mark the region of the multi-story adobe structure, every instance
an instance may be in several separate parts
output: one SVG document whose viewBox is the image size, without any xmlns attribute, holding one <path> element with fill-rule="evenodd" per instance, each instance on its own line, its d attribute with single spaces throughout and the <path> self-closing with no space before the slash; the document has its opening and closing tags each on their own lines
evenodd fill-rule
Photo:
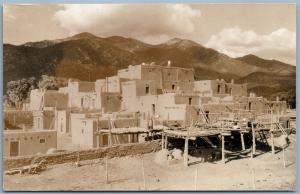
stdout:
<svg viewBox="0 0 300 194">
<path fill-rule="evenodd" d="M 170 63 L 166 66 L 159 66 L 152 63 L 148 64 L 143 63 L 139 65 L 130 65 L 128 68 L 119 70 L 117 75 L 92 82 L 69 80 L 67 87 L 61 88 L 57 91 L 43 91 L 33 90 L 31 95 L 30 102 L 31 108 L 34 112 L 35 129 L 44 128 L 54 128 L 60 133 L 71 133 L 74 143 L 89 147 L 107 145 L 105 138 L 104 139 L 98 134 L 95 140 L 95 129 L 108 130 L 108 117 L 104 115 L 120 114 L 124 113 L 137 115 L 135 119 L 137 121 L 135 125 L 128 124 L 121 125 L 124 131 L 129 131 L 133 127 L 147 129 L 156 125 L 164 125 L 169 122 L 176 122 L 183 126 L 190 125 L 196 122 L 216 122 L 224 117 L 235 119 L 237 114 L 241 117 L 249 118 L 253 113 L 260 114 L 270 113 L 271 107 L 274 114 L 284 114 L 286 109 L 286 103 L 278 100 L 272 102 L 262 97 L 257 97 L 252 94 L 248 96 L 246 84 L 235 84 L 233 80 L 229 83 L 223 80 L 206 80 L 194 81 L 194 70 L 190 68 L 186 68 L 172 67 Z M 89 144 L 82 140 L 87 134 L 94 143 Z M 130 140 L 122 142 L 135 142 L 131 136 Z M 115 122 L 126 122 L 119 118 Z M 54 112 L 47 114 L 43 114 L 50 110 Z M 84 136 L 80 134 L 84 127 Z M 100 126 L 99 122 L 100 120 L 104 120 Z M 83 126 L 84 122 L 90 125 Z M 139 133 L 144 130 L 134 132 Z"/>
</svg>

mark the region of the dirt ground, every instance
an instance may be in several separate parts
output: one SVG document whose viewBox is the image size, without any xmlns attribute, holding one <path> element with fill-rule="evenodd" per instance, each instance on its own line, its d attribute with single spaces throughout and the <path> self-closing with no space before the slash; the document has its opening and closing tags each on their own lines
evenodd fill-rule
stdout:
<svg viewBox="0 0 300 194">
<path fill-rule="evenodd" d="M 107 163 L 108 169 L 108 182 L 106 182 L 106 164 L 105 159 L 98 160 L 82 161 L 82 167 L 77 167 L 71 163 L 49 166 L 47 170 L 38 175 L 23 175 L 3 176 L 3 182 L 4 190 L 9 191 L 39 191 L 68 190 L 77 191 L 100 190 L 202 190 L 295 190 L 296 186 L 296 150 L 295 135 L 290 136 L 291 143 L 285 151 L 286 168 L 283 167 L 283 154 L 281 150 L 273 156 L 270 152 L 264 153 L 260 152 L 254 159 L 247 157 L 229 161 L 225 164 L 219 161 L 211 163 L 197 163 L 184 168 L 182 160 L 171 161 L 168 165 L 159 165 L 154 162 L 155 153 L 152 153 L 139 156 L 126 157 L 109 159 Z M 196 162 L 197 158 L 191 158 L 190 163 Z M 144 165 L 144 174 L 142 169 Z"/>
</svg>

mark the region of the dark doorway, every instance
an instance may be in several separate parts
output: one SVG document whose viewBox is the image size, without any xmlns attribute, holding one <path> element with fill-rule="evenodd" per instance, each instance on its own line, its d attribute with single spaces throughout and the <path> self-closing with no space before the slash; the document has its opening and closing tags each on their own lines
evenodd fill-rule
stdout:
<svg viewBox="0 0 300 194">
<path fill-rule="evenodd" d="M 10 143 L 10 155 L 11 157 L 18 156 L 19 156 L 19 141 L 13 141 L 11 142 Z"/>
<path fill-rule="evenodd" d="M 175 85 L 173 83 L 172 85 L 172 90 L 176 89 L 175 88 Z"/>
<path fill-rule="evenodd" d="M 189 105 L 193 104 L 192 103 L 192 98 L 190 96 L 189 101 Z"/>
<path fill-rule="evenodd" d="M 155 104 L 152 104 L 152 114 L 155 115 Z"/>
</svg>

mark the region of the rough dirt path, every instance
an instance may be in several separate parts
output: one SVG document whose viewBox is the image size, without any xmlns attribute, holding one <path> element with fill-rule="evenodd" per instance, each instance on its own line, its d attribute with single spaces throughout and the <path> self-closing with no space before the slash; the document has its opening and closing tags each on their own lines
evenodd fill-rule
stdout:
<svg viewBox="0 0 300 194">
<path fill-rule="evenodd" d="M 195 183 L 196 169 L 198 169 L 197 190 L 253 190 L 255 186 L 255 190 L 295 190 L 296 184 L 296 152 L 295 135 L 291 135 L 291 145 L 286 150 L 285 155 L 287 168 L 283 168 L 282 152 L 277 153 L 274 157 L 271 153 L 265 153 L 256 157 L 252 160 L 248 158 L 233 160 L 225 164 L 220 162 L 212 163 L 198 163 L 187 168 L 183 167 L 183 162 L 179 160 L 165 166 L 158 165 L 154 161 L 155 153 L 147 154 L 140 156 L 118 158 L 108 159 L 108 166 L 109 182 L 106 183 L 105 159 L 99 160 L 85 161 L 81 167 L 76 167 L 72 163 L 50 166 L 46 171 L 39 175 L 25 175 L 3 176 L 4 190 L 11 190 L 40 191 L 49 190 L 74 190 L 78 191 L 89 190 L 144 190 L 144 185 L 142 167 L 142 157 L 144 162 L 145 174 L 146 190 L 195 190 Z M 253 165 L 254 173 L 252 173 L 251 166 Z M 255 184 L 253 186 L 253 179 Z"/>
</svg>

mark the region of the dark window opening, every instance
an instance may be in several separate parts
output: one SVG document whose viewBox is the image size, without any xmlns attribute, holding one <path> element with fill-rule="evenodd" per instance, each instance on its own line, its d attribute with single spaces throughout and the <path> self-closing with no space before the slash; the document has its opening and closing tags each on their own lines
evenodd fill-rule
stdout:
<svg viewBox="0 0 300 194">
<path fill-rule="evenodd" d="M 155 104 L 152 104 L 152 114 L 155 115 Z"/>
<path fill-rule="evenodd" d="M 172 85 L 172 90 L 176 89 L 175 88 L 175 85 L 173 83 Z"/>
<path fill-rule="evenodd" d="M 217 92 L 220 93 L 221 86 L 219 84 L 217 87 Z"/>
<path fill-rule="evenodd" d="M 146 86 L 146 94 L 149 94 L 149 86 Z"/>
<path fill-rule="evenodd" d="M 209 118 L 209 111 L 205 111 L 205 116 L 208 120 Z"/>
<path fill-rule="evenodd" d="M 40 139 L 40 141 L 39 139 L 40 143 L 45 143 L 45 139 Z"/>
<path fill-rule="evenodd" d="M 10 143 L 10 155 L 11 157 L 16 156 L 20 155 L 19 154 L 19 142 L 17 141 L 13 141 L 11 142 Z"/>
<path fill-rule="evenodd" d="M 228 87 L 229 86 L 225 85 L 225 93 L 228 93 Z"/>
<path fill-rule="evenodd" d="M 252 107 L 250 106 L 252 105 L 250 101 L 249 104 L 249 109 L 250 111 Z"/>
<path fill-rule="evenodd" d="M 189 101 L 189 105 L 193 104 L 192 103 L 192 98 L 190 96 Z"/>
</svg>

